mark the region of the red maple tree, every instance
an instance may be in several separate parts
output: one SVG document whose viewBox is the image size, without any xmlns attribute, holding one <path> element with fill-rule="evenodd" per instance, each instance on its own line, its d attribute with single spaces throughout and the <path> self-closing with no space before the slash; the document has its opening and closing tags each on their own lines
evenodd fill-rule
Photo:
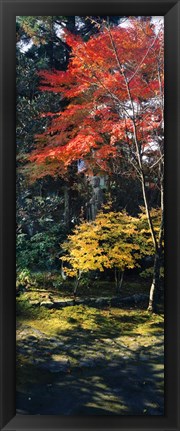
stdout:
<svg viewBox="0 0 180 431">
<path fill-rule="evenodd" d="M 155 250 L 155 269 L 150 298 L 149 308 L 152 309 L 153 293 L 159 278 L 159 270 L 162 247 L 163 225 L 163 90 L 164 83 L 163 72 L 163 28 L 157 29 L 152 23 L 150 19 L 141 19 L 133 18 L 128 20 L 128 26 L 118 26 L 111 28 L 105 20 L 99 33 L 93 36 L 86 42 L 79 37 L 66 32 L 65 37 L 66 42 L 71 48 L 71 55 L 67 71 L 40 71 L 42 91 L 48 91 L 56 93 L 58 97 L 68 101 L 67 106 L 58 113 L 47 113 L 41 114 L 51 118 L 50 124 L 43 134 L 36 136 L 36 149 L 30 154 L 29 159 L 34 167 L 34 179 L 47 175 L 65 175 L 68 167 L 74 162 L 80 160 L 84 160 L 84 169 L 88 172 L 111 172 L 114 165 L 121 163 L 121 159 L 125 158 L 141 182 L 144 201 Z M 161 227 L 157 236 L 152 223 L 147 196 L 146 183 L 146 177 L 152 186 L 155 178 L 161 194 L 161 208 L 162 212 Z"/>
</svg>

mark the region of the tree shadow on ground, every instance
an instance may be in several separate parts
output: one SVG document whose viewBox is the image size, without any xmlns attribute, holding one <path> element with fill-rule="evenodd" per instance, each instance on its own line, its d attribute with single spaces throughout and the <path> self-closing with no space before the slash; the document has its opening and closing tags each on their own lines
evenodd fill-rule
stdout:
<svg viewBox="0 0 180 431">
<path fill-rule="evenodd" d="M 22 335 L 17 341 L 17 413 L 21 414 L 76 415 L 163 415 L 164 411 L 163 340 L 157 336 L 153 346 L 147 347 L 135 345 L 132 349 L 122 344 L 118 327 L 108 331 L 107 317 L 103 317 L 95 322 L 100 325 L 95 332 L 85 328 L 80 325 L 70 330 L 61 331 L 53 337 L 48 337 L 43 333 L 28 326 L 22 327 Z M 129 337 L 134 337 L 136 343 L 137 336 L 135 320 L 131 324 L 128 320 L 129 329 L 127 331 Z"/>
</svg>

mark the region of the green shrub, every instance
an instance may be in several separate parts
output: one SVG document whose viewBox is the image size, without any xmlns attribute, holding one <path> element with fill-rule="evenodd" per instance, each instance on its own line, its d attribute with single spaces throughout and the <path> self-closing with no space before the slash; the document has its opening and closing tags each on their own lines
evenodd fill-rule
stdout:
<svg viewBox="0 0 180 431">
<path fill-rule="evenodd" d="M 19 272 L 17 272 L 16 281 L 16 286 L 17 290 L 20 290 L 22 288 L 27 288 L 34 285 L 34 281 L 30 271 L 26 268 Z"/>
<path fill-rule="evenodd" d="M 17 234 L 16 245 L 16 259 L 18 270 L 22 270 L 23 268 L 27 268 L 33 271 L 51 271 L 59 266 L 59 256 L 60 252 L 59 245 L 64 239 L 64 233 L 63 228 L 60 224 L 56 224 L 47 228 L 40 232 L 36 232 L 33 236 L 29 237 L 27 234 L 21 233 Z"/>
</svg>

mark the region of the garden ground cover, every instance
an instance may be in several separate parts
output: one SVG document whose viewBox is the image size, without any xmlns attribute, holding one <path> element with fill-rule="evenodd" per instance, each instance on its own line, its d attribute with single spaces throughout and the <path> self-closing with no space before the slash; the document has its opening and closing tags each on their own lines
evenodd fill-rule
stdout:
<svg viewBox="0 0 180 431">
<path fill-rule="evenodd" d="M 17 300 L 17 414 L 102 415 L 164 415 L 164 356 L 163 351 L 164 343 L 163 339 L 164 325 L 163 314 L 150 314 L 142 308 L 129 308 L 107 307 L 102 309 L 83 305 L 68 306 L 59 310 L 50 310 L 43 307 L 33 307 L 27 299 L 27 295 L 22 293 Z"/>
</svg>

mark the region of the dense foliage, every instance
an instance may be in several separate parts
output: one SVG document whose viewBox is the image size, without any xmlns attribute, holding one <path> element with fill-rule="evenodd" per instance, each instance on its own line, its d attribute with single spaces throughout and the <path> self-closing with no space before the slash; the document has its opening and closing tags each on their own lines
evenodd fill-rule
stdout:
<svg viewBox="0 0 180 431">
<path fill-rule="evenodd" d="M 123 271 L 139 267 L 139 272 L 148 271 L 144 266 L 144 256 L 154 256 L 153 280 L 150 292 L 149 309 L 155 308 L 163 260 L 163 237 L 164 217 L 163 194 L 164 149 L 163 144 L 163 84 L 163 61 L 164 57 L 162 24 L 155 25 L 151 17 L 50 17 L 17 17 L 17 271 L 52 271 L 60 268 L 59 257 L 70 264 L 65 272 L 80 278 L 83 272 L 96 271 L 104 272 L 105 267 L 114 272 L 117 288 L 121 284 Z M 100 208 L 111 199 L 111 207 Z"/>
</svg>

